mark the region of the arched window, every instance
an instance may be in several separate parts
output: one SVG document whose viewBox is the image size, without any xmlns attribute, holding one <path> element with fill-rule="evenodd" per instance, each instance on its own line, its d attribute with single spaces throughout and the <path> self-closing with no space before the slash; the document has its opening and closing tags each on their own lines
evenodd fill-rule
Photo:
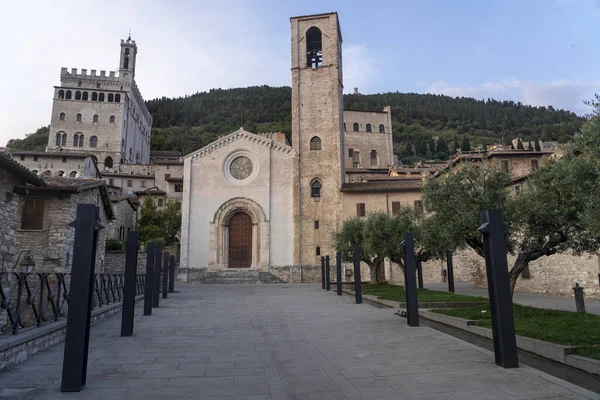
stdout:
<svg viewBox="0 0 600 400">
<path fill-rule="evenodd" d="M 321 253 L 320 248 L 318 245 L 316 248 L 316 253 L 315 251 L 316 256 L 320 256 Z"/>
<path fill-rule="evenodd" d="M 321 140 L 319 137 L 315 136 L 310 141 L 310 150 L 321 150 Z"/>
<path fill-rule="evenodd" d="M 128 69 L 129 67 L 129 48 L 126 48 L 125 51 L 124 62 L 123 67 L 124 69 Z"/>
<path fill-rule="evenodd" d="M 76 121 L 79 122 L 83 121 L 82 120 L 82 114 L 78 113 L 76 117 Z"/>
<path fill-rule="evenodd" d="M 372 132 L 372 128 L 371 124 L 366 124 L 366 132 Z"/>
<path fill-rule="evenodd" d="M 58 98 L 60 99 L 64 99 L 65 92 L 63 91 L 65 90 L 59 90 L 58 94 Z"/>
<path fill-rule="evenodd" d="M 91 136 L 89 140 L 89 145 L 90 147 L 95 148 L 97 147 L 97 143 L 98 139 L 97 136 Z"/>
<path fill-rule="evenodd" d="M 113 161 L 112 157 L 109 156 L 105 158 L 104 163 L 105 168 L 112 168 L 113 166 Z"/>
<path fill-rule="evenodd" d="M 67 99 L 71 99 L 72 97 L 72 92 L 69 90 L 67 90 L 65 94 L 65 98 Z"/>
<path fill-rule="evenodd" d="M 97 92 L 93 92 L 91 96 L 91 100 L 93 101 L 97 101 L 98 100 L 98 96 Z"/>
<path fill-rule="evenodd" d="M 307 63 L 307 67 L 315 68 L 319 68 L 322 64 L 322 35 L 320 30 L 316 27 L 310 27 L 306 33 L 306 45 Z"/>
<path fill-rule="evenodd" d="M 107 101 L 109 102 L 113 102 L 114 98 L 114 95 L 111 93 L 109 93 L 107 97 Z"/>
<path fill-rule="evenodd" d="M 72 171 L 69 175 L 69 177 L 73 178 L 77 177 L 77 173 L 76 171 Z"/>
<path fill-rule="evenodd" d="M 80 91 L 76 91 L 75 94 L 75 100 L 81 100 L 81 93 Z"/>
<path fill-rule="evenodd" d="M 57 133 L 56 136 L 56 146 L 60 146 L 61 145 L 62 135 L 61 133 Z"/>
<path fill-rule="evenodd" d="M 82 96 L 82 100 L 87 101 L 88 99 L 88 92 L 83 92 Z"/>
<path fill-rule="evenodd" d="M 66 115 L 63 111 L 61 114 L 60 112 L 59 119 L 60 120 L 64 121 L 66 116 Z"/>
<path fill-rule="evenodd" d="M 359 125 L 358 123 L 354 123 L 353 126 L 353 130 L 354 132 L 358 132 L 359 130 Z"/>
<path fill-rule="evenodd" d="M 57 174 L 57 176 L 61 177 L 64 176 L 65 172 L 63 171 L 59 171 Z"/>
<path fill-rule="evenodd" d="M 384 124 L 380 124 L 379 127 L 379 132 L 381 133 L 385 133 L 385 128 Z"/>
<path fill-rule="evenodd" d="M 100 93 L 98 96 L 98 101 L 103 102 L 105 101 L 105 97 L 104 93 Z"/>
<path fill-rule="evenodd" d="M 61 142 L 61 146 L 66 146 L 67 142 L 67 134 L 63 132 L 62 135 Z"/>
<path fill-rule="evenodd" d="M 97 114 L 93 116 L 93 121 L 94 123 L 98 123 L 98 116 Z"/>
<path fill-rule="evenodd" d="M 78 81 L 77 87 L 78 85 L 78 87 L 82 87 L 82 81 Z"/>
<path fill-rule="evenodd" d="M 346 128 L 346 123 L 345 122 L 343 123 L 344 131 L 348 130 Z"/>
<path fill-rule="evenodd" d="M 120 94 L 115 94 L 114 101 L 115 102 L 119 103 L 120 101 L 120 96 L 121 98 Z"/>
<path fill-rule="evenodd" d="M 320 181 L 318 180 L 314 180 L 311 184 L 311 197 L 314 198 L 320 198 L 321 196 L 321 190 L 322 186 Z"/>
<path fill-rule="evenodd" d="M 109 121 L 111 123 L 115 123 L 115 116 L 110 116 Z"/>
<path fill-rule="evenodd" d="M 84 145 L 84 135 L 81 133 L 79 132 L 74 135 L 74 139 L 73 146 L 76 147 L 83 147 Z"/>
</svg>

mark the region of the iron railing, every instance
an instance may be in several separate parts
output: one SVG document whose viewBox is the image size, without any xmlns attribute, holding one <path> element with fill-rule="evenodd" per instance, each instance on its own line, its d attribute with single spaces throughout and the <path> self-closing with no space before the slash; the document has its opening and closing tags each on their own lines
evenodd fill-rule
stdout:
<svg viewBox="0 0 600 400">
<path fill-rule="evenodd" d="M 71 281 L 71 273 L 34 273 L 10 272 L 0 272 L 0 335 L 11 333 L 15 336 L 22 329 L 42 326 L 47 323 L 56 321 L 67 316 Z M 95 274 L 92 303 L 92 309 L 121 302 L 123 298 L 124 274 Z M 135 296 L 144 294 L 145 280 L 145 275 L 136 275 Z"/>
</svg>

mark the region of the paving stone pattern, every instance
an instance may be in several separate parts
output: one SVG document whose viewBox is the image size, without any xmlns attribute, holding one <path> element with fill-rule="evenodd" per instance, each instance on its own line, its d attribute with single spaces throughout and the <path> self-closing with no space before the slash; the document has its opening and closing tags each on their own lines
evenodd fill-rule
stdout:
<svg viewBox="0 0 600 400">
<path fill-rule="evenodd" d="M 528 367 L 505 370 L 494 365 L 491 353 L 427 327 L 409 328 L 405 320 L 393 315 L 394 310 L 353 304 L 353 298 L 323 291 L 316 285 L 178 285 L 179 293 L 171 294 L 151 316 L 143 317 L 140 303 L 137 307 L 134 334 L 131 338 L 119 338 L 120 314 L 93 326 L 87 385 L 82 392 L 64 394 L 59 392 L 63 347 L 57 346 L 0 375 L 0 399 L 218 399 L 222 400 L 341 399 L 578 399 L 598 398 L 594 394 Z"/>
</svg>

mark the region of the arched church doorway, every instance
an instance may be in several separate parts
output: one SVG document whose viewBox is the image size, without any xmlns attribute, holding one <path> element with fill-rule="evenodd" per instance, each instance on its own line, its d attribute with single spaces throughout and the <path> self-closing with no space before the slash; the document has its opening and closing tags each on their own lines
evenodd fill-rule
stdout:
<svg viewBox="0 0 600 400">
<path fill-rule="evenodd" d="M 251 217 L 247 214 L 243 212 L 238 212 L 229 220 L 229 233 L 228 264 L 229 268 L 250 268 L 252 260 L 252 237 L 253 225 Z"/>
</svg>

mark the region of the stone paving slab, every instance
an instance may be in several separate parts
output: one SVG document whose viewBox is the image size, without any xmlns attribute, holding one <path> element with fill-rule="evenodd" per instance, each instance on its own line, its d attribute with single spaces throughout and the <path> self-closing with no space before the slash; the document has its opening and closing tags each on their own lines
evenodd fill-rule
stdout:
<svg viewBox="0 0 600 400">
<path fill-rule="evenodd" d="M 24 363 L 0 374 L 0 399 L 145 399 L 280 400 L 321 399 L 325 400 L 414 399 L 600 399 L 600 396 L 526 366 L 517 369 L 505 370 L 494 365 L 492 353 L 427 327 L 409 328 L 405 320 L 393 315 L 394 310 L 353 304 L 353 298 L 322 291 L 318 285 L 178 285 L 180 293 L 173 294 L 148 316 L 142 316 L 141 303 L 137 306 L 133 338 L 120 338 L 120 315 L 111 317 L 92 328 L 87 386 L 79 393 L 59 393 L 63 350 L 62 345 L 36 355 Z"/>
</svg>

